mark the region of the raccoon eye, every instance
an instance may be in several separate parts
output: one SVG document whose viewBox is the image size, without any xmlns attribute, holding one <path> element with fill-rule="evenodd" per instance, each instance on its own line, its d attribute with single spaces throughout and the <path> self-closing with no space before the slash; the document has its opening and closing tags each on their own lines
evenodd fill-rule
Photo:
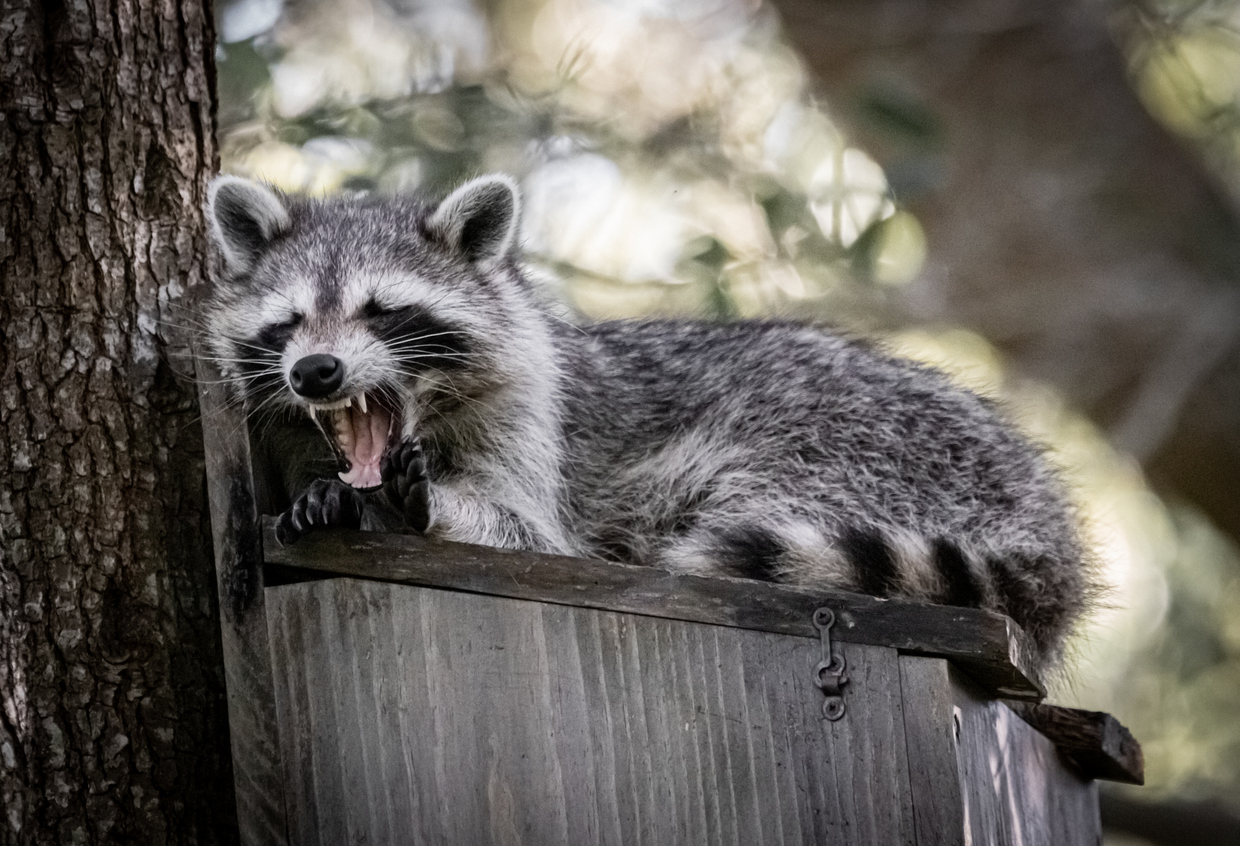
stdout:
<svg viewBox="0 0 1240 846">
<path fill-rule="evenodd" d="M 285 321 L 267 325 L 260 331 L 254 340 L 252 345 L 260 348 L 279 351 L 288 343 L 296 329 L 304 321 L 304 316 L 300 313 L 294 313 Z"/>
<path fill-rule="evenodd" d="M 395 313 L 401 310 L 383 306 L 377 301 L 372 296 L 361 309 L 361 315 L 365 318 L 374 318 L 387 316 Z"/>
</svg>

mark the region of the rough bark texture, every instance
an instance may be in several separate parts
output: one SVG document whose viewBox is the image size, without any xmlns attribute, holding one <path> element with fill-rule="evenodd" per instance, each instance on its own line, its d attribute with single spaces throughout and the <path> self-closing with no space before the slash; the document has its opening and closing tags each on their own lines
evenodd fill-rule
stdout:
<svg viewBox="0 0 1240 846">
<path fill-rule="evenodd" d="M 214 843 L 235 838 L 219 639 L 194 385 L 172 371 L 176 355 L 160 332 L 162 313 L 204 278 L 205 240 L 201 208 L 207 178 L 215 166 L 212 17 L 202 0 L 0 0 L 0 473 L 0 843 Z"/>
<path fill-rule="evenodd" d="M 1131 7 L 1088 0 L 774 0 L 790 38 L 797 44 L 836 114 L 863 148 L 879 157 L 900 197 L 914 210 L 928 232 L 927 268 L 902 301 L 912 320 L 971 325 L 1001 346 L 1018 370 L 1055 384 L 1109 430 L 1117 444 L 1139 456 L 1161 484 L 1200 504 L 1227 531 L 1240 538 L 1240 511 L 1234 504 L 1240 461 L 1240 229 L 1232 201 L 1211 182 L 1200 162 L 1147 114 L 1133 93 L 1113 33 L 1131 25 Z"/>
</svg>

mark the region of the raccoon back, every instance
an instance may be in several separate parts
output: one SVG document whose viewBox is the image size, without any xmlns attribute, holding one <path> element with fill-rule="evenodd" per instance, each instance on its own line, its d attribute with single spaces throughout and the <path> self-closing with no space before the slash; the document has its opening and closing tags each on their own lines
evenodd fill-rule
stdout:
<svg viewBox="0 0 1240 846">
<path fill-rule="evenodd" d="M 1087 582 L 1072 510 L 1057 478 L 1038 449 L 1018 434 L 986 400 L 956 387 L 941 373 L 818 330 L 786 323 L 744 322 L 721 325 L 684 321 L 602 323 L 558 335 L 565 352 L 564 425 L 571 520 L 593 554 L 640 563 L 987 608 L 1009 614 L 1029 632 L 1046 658 L 1054 657 L 1086 601 Z"/>
</svg>

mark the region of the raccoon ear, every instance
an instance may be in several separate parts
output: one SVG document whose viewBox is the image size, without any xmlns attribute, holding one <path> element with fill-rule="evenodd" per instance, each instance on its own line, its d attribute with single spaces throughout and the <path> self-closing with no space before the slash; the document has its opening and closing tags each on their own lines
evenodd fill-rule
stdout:
<svg viewBox="0 0 1240 846">
<path fill-rule="evenodd" d="M 291 225 L 291 219 L 282 199 L 277 193 L 267 186 L 234 176 L 219 176 L 209 185 L 207 213 L 212 236 L 221 248 L 228 269 L 236 273 L 248 270 L 276 236 L 288 231 Z"/>
<path fill-rule="evenodd" d="M 427 226 L 429 234 L 454 251 L 463 254 L 470 262 L 482 262 L 505 256 L 514 244 L 518 224 L 520 204 L 517 185 L 512 178 L 501 174 L 494 174 L 472 180 L 459 187 L 444 199 L 429 219 Z"/>
</svg>

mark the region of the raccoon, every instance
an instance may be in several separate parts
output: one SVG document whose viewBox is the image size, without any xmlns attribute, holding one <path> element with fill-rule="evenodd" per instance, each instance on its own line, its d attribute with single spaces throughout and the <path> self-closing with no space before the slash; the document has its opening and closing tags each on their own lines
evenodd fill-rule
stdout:
<svg viewBox="0 0 1240 846">
<path fill-rule="evenodd" d="M 1044 666 L 1055 662 L 1090 593 L 1088 570 L 1064 489 L 1038 450 L 1015 432 L 986 400 L 954 386 L 938 371 L 893 357 L 865 343 L 790 322 L 619 321 L 577 326 L 557 316 L 522 272 L 517 244 L 520 196 L 511 178 L 497 174 L 468 181 L 440 202 L 370 196 L 307 199 L 239 178 L 221 176 L 210 186 L 208 216 L 221 265 L 204 314 L 207 347 L 224 375 L 240 386 L 267 454 L 274 457 L 287 507 L 278 519 L 278 537 L 286 544 L 319 527 L 410 528 L 450 540 L 838 590 L 995 610 L 1010 615 L 1031 635 Z"/>
</svg>

